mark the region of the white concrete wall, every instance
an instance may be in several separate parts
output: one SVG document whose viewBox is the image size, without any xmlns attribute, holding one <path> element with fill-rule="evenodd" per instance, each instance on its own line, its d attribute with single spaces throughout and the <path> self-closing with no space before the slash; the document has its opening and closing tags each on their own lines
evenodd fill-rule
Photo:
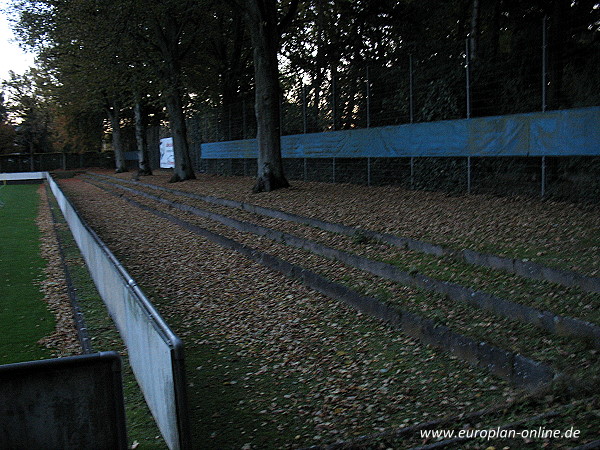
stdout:
<svg viewBox="0 0 600 450">
<path fill-rule="evenodd" d="M 148 405 L 169 448 L 174 449 L 190 448 L 186 413 L 187 409 L 184 380 L 183 347 L 181 341 L 170 329 L 156 310 L 118 260 L 94 232 L 85 224 L 51 176 L 45 175 L 47 180 L 85 260 L 89 271 L 99 292 L 111 315 L 127 347 L 130 363 Z"/>
<path fill-rule="evenodd" d="M 0 181 L 9 181 L 30 180 L 38 180 L 46 178 L 46 172 L 23 172 L 19 173 L 0 173 Z"/>
</svg>

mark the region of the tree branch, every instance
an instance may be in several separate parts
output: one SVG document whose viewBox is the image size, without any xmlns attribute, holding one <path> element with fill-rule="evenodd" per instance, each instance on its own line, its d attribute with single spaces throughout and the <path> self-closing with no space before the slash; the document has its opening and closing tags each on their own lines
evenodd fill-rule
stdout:
<svg viewBox="0 0 600 450">
<path fill-rule="evenodd" d="M 299 4 L 299 0 L 291 0 L 287 12 L 283 16 L 280 21 L 277 27 L 277 32 L 279 37 L 281 37 L 286 28 L 290 26 L 297 13 L 298 8 Z"/>
</svg>

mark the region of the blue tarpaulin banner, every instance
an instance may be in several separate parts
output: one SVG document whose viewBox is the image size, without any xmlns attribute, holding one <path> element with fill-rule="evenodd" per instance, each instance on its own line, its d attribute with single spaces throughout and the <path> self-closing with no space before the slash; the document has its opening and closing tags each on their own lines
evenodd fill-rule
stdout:
<svg viewBox="0 0 600 450">
<path fill-rule="evenodd" d="M 557 156 L 600 155 L 600 107 L 585 108 L 490 117 L 433 122 L 295 135 L 282 137 L 282 157 L 287 158 L 417 157 L 496 156 Z M 201 144 L 202 159 L 247 158 L 257 158 L 257 145 L 255 139 Z"/>
</svg>

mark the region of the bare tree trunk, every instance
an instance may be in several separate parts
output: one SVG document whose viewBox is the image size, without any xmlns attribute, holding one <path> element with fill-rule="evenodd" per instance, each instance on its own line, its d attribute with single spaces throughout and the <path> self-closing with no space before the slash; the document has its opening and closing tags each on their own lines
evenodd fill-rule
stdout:
<svg viewBox="0 0 600 450">
<path fill-rule="evenodd" d="M 139 167 L 138 170 L 138 175 L 152 175 L 152 171 L 149 162 L 149 155 L 146 137 L 146 126 L 140 101 L 136 99 L 134 107 L 135 123 L 135 131 L 138 154 Z"/>
<path fill-rule="evenodd" d="M 173 175 L 169 182 L 176 182 L 196 178 L 193 169 L 187 138 L 187 130 L 182 100 L 181 63 L 181 56 L 179 42 L 181 37 L 179 23 L 172 17 L 165 17 L 162 22 L 155 22 L 154 27 L 157 44 L 163 57 L 164 65 L 160 71 L 168 83 L 164 93 L 164 98 L 169 118 L 171 131 L 173 135 L 173 142 L 175 165 Z M 160 27 L 165 26 L 164 30 Z"/>
<path fill-rule="evenodd" d="M 256 93 L 255 100 L 255 109 L 257 122 L 258 170 L 257 178 L 253 192 L 266 192 L 290 186 L 284 174 L 281 152 L 280 125 L 280 93 L 278 63 L 277 58 L 279 39 L 276 4 L 274 0 L 253 0 L 248 2 L 248 27 L 250 32 L 253 48 Z"/>
<path fill-rule="evenodd" d="M 116 173 L 128 172 L 126 164 L 122 143 L 120 123 L 120 107 L 117 101 L 113 101 L 111 105 L 107 105 L 106 109 L 111 123 L 112 133 L 112 143 L 115 159 Z"/>
<path fill-rule="evenodd" d="M 173 177 L 168 181 L 175 182 L 196 178 L 193 169 L 187 138 L 187 128 L 181 99 L 177 91 L 172 89 L 167 93 L 165 101 L 170 121 L 170 127 L 173 139 L 173 144 L 175 164 Z"/>
</svg>

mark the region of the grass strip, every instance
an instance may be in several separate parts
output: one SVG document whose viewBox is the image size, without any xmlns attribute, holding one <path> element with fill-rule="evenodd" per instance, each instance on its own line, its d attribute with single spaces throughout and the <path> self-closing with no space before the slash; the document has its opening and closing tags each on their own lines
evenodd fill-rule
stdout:
<svg viewBox="0 0 600 450">
<path fill-rule="evenodd" d="M 53 332 L 55 325 L 54 317 L 43 300 L 44 296 L 40 289 L 39 284 L 43 278 L 43 270 L 46 262 L 40 255 L 40 233 L 35 221 L 39 202 L 39 197 L 37 193 L 38 185 L 5 185 L 0 193 L 4 204 L 0 209 L 0 283 L 2 287 L 2 293 L 0 297 L 0 327 L 2 334 L 0 341 L 0 364 L 5 364 L 50 358 L 52 351 L 39 344 L 39 340 Z"/>
</svg>

